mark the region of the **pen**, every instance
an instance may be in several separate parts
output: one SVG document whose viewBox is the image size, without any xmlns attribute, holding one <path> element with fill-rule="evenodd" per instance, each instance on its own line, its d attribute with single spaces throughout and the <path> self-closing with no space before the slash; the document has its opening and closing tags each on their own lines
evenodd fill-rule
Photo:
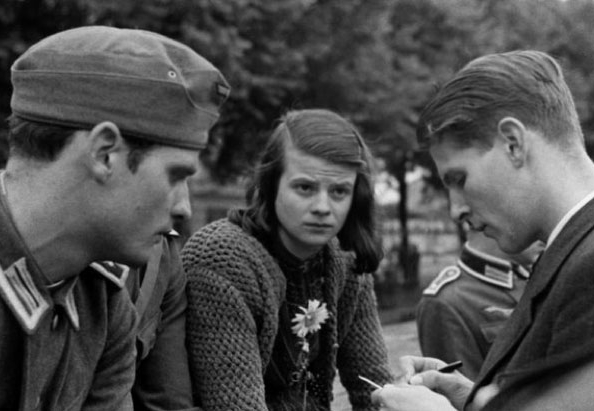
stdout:
<svg viewBox="0 0 594 411">
<path fill-rule="evenodd" d="M 463 365 L 462 361 L 457 361 L 450 363 L 436 370 L 443 373 L 450 373 L 456 370 L 462 366 Z M 383 388 L 383 387 L 369 379 L 360 375 L 357 377 L 371 385 L 375 388 L 379 389 Z"/>
<path fill-rule="evenodd" d="M 453 362 L 448 364 L 436 370 L 443 373 L 450 373 L 456 370 L 462 366 L 463 365 L 462 361 L 455 361 Z"/>
<path fill-rule="evenodd" d="M 372 381 L 365 377 L 359 375 L 358 378 L 366 382 L 371 385 L 375 388 L 381 389 L 383 387 L 378 384 Z"/>
</svg>

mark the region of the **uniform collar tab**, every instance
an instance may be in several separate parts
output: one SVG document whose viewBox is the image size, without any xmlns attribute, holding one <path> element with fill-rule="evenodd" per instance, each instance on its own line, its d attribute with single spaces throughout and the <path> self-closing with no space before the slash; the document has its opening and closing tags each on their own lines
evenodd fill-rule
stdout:
<svg viewBox="0 0 594 411">
<path fill-rule="evenodd" d="M 120 288 L 124 288 L 130 269 L 131 268 L 125 265 L 116 263 L 109 261 L 101 261 L 99 262 L 94 262 L 90 264 L 91 267 L 105 278 Z"/>
<path fill-rule="evenodd" d="M 46 299 L 42 292 L 38 289 L 30 273 L 27 268 L 26 259 L 22 257 L 4 270 L 0 268 L 0 294 L 18 321 L 24 331 L 29 335 L 34 333 L 43 318 L 50 309 L 51 305 Z"/>
<path fill-rule="evenodd" d="M 482 281 L 508 289 L 513 289 L 514 279 L 514 274 L 524 279 L 528 278 L 528 270 L 518 264 L 488 254 L 475 249 L 465 243 L 458 262 L 461 267 L 471 275 Z"/>
</svg>

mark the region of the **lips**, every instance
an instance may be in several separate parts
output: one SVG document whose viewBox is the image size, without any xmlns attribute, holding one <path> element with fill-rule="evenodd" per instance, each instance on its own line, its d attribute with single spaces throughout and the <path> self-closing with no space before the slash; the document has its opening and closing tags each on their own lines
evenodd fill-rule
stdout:
<svg viewBox="0 0 594 411">
<path fill-rule="evenodd" d="M 321 229 L 329 229 L 333 228 L 333 225 L 329 224 L 317 223 L 305 223 L 305 226 L 312 228 Z"/>
</svg>

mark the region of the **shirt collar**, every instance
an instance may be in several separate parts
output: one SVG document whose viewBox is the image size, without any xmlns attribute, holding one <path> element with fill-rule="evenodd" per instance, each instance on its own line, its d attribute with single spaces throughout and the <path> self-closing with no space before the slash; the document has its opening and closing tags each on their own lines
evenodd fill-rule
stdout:
<svg viewBox="0 0 594 411">
<path fill-rule="evenodd" d="M 591 200 L 594 198 L 594 191 L 593 191 L 587 195 L 566 213 L 563 217 L 557 224 L 550 234 L 546 244 L 545 249 L 549 247 L 564 227 L 573 216 Z"/>
<path fill-rule="evenodd" d="M 71 277 L 58 287 L 50 291 L 54 305 L 62 307 L 73 328 L 78 331 L 80 329 L 78 312 L 75 301 L 73 290 L 78 280 L 78 276 Z"/>
</svg>

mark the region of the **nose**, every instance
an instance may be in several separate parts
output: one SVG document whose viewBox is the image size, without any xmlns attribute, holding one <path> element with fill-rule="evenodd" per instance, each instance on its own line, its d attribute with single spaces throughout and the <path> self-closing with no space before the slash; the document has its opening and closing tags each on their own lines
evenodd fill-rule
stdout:
<svg viewBox="0 0 594 411">
<path fill-rule="evenodd" d="M 174 204 L 172 208 L 172 216 L 176 219 L 189 219 L 192 213 L 191 210 L 191 206 L 188 183 L 186 182 L 179 186 L 175 193 Z"/>
<path fill-rule="evenodd" d="M 322 190 L 315 196 L 312 208 L 312 213 L 319 215 L 326 215 L 330 213 L 330 200 L 327 192 Z"/>
<path fill-rule="evenodd" d="M 470 207 L 466 203 L 462 197 L 454 191 L 450 191 L 449 199 L 450 203 L 449 207 L 450 215 L 453 220 L 461 223 L 468 219 L 470 215 Z"/>
</svg>

